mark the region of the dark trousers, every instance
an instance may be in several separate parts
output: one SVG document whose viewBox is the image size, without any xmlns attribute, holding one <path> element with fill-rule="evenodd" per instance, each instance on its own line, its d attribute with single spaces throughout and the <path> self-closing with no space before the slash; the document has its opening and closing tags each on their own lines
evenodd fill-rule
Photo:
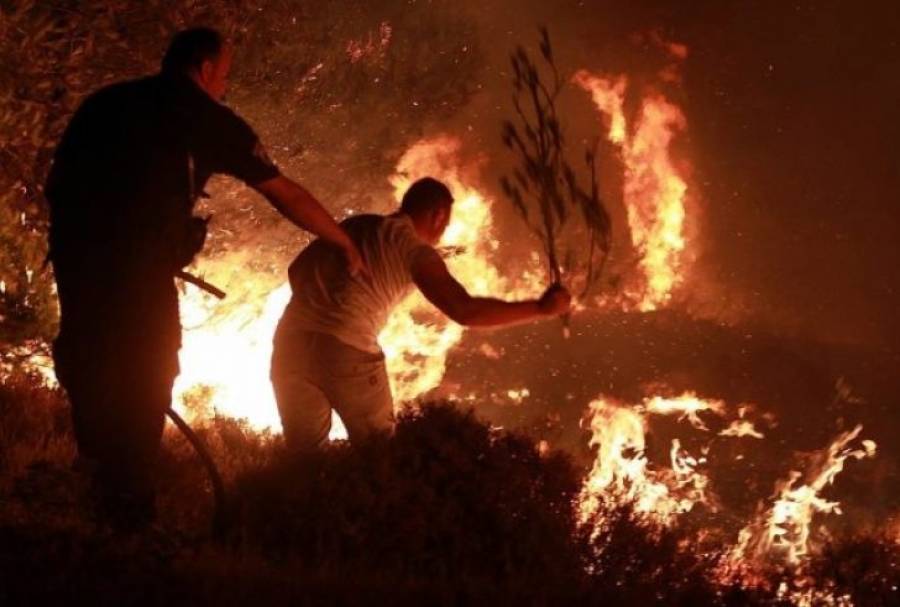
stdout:
<svg viewBox="0 0 900 607">
<path fill-rule="evenodd" d="M 60 301 L 60 331 L 53 348 L 56 375 L 69 397 L 79 456 L 92 465 L 99 504 L 115 517 L 152 518 L 154 495 L 154 475 L 159 447 L 174 380 L 178 373 L 177 353 L 180 346 L 177 295 L 172 277 L 166 273 L 148 268 L 119 268 L 110 272 L 100 272 L 96 267 L 67 260 L 53 260 Z"/>
</svg>

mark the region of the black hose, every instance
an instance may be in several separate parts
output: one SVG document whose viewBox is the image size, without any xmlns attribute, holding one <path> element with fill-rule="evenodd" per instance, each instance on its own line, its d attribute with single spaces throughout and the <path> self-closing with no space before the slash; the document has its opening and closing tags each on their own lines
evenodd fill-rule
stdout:
<svg viewBox="0 0 900 607">
<path fill-rule="evenodd" d="M 184 435 L 194 448 L 207 471 L 209 475 L 213 489 L 214 505 L 214 511 L 212 531 L 215 539 L 223 539 L 227 528 L 227 503 L 224 482 L 208 450 L 200 438 L 181 417 L 170 407 L 166 413 L 172 421 Z"/>
</svg>

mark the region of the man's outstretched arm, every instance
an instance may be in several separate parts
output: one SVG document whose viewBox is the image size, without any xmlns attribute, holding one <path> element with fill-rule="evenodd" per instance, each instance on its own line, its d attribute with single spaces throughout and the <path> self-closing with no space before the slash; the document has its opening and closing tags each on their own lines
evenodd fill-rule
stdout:
<svg viewBox="0 0 900 607">
<path fill-rule="evenodd" d="M 495 326 L 517 324 L 541 318 L 556 316 L 566 313 L 569 309 L 571 298 L 568 292 L 562 287 L 558 285 L 549 288 L 540 299 L 516 302 L 509 302 L 493 298 L 471 296 L 465 289 L 449 272 L 443 260 L 435 251 L 421 254 L 414 264 L 412 270 L 414 282 L 428 300 L 451 319 L 464 326 Z"/>
<path fill-rule="evenodd" d="M 298 226 L 340 247 L 347 258 L 349 270 L 352 276 L 366 271 L 364 262 L 357 248 L 344 230 L 307 190 L 289 178 L 281 175 L 252 186 L 259 192 L 284 216 Z"/>
</svg>

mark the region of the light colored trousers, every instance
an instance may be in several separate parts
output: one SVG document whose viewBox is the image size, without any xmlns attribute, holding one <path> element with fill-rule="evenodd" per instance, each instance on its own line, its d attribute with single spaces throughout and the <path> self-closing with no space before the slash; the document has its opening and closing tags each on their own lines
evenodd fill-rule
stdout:
<svg viewBox="0 0 900 607">
<path fill-rule="evenodd" d="M 314 451 L 326 444 L 331 427 L 332 409 L 336 410 L 345 426 L 352 444 L 376 432 L 391 432 L 394 426 L 393 401 L 383 354 L 366 352 L 345 344 L 331 335 L 315 332 L 278 330 L 275 337 L 271 370 L 271 376 L 286 443 L 290 450 L 299 453 Z"/>
</svg>

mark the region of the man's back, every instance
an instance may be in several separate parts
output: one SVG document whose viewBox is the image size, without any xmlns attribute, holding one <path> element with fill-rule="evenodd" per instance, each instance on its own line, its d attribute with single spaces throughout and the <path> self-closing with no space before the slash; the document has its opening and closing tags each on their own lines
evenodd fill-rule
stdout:
<svg viewBox="0 0 900 607">
<path fill-rule="evenodd" d="M 293 295 L 279 330 L 283 334 L 299 331 L 311 331 L 329 334 L 360 350 L 378 352 L 377 336 L 393 308 L 413 287 L 411 267 L 418 255 L 432 248 L 417 235 L 410 217 L 403 213 L 389 216 L 361 215 L 352 217 L 341 223 L 359 249 L 369 269 L 370 277 L 351 278 L 339 250 L 321 241 L 314 242 L 303 251 L 291 265 L 289 272 Z"/>
<path fill-rule="evenodd" d="M 157 75 L 106 87 L 88 98 L 75 114 L 57 150 L 47 185 L 47 196 L 51 206 L 51 246 L 56 253 L 62 246 L 68 255 L 77 250 L 103 248 L 105 253 L 126 254 L 143 241 L 151 241 L 151 247 L 164 243 L 173 224 L 181 225 L 190 215 L 193 199 L 212 173 L 229 173 L 251 183 L 278 175 L 278 170 L 265 158 L 255 158 L 253 152 L 258 142 L 251 128 L 227 108 L 214 101 L 184 75 Z"/>
</svg>

